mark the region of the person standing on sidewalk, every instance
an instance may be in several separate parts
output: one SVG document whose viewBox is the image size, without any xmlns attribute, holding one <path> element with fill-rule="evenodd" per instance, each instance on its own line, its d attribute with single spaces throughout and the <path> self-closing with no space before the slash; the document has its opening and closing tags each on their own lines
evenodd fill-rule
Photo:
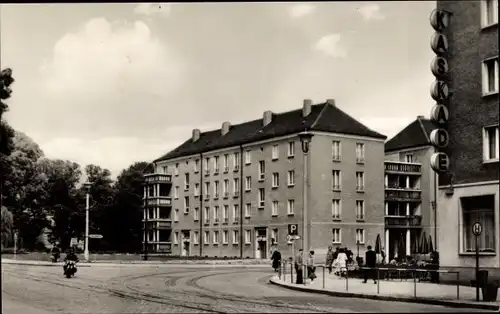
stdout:
<svg viewBox="0 0 500 314">
<path fill-rule="evenodd" d="M 278 248 L 275 248 L 274 253 L 273 251 L 271 259 L 272 261 L 272 267 L 276 273 L 278 270 L 281 264 L 281 254 Z"/>
<path fill-rule="evenodd" d="M 312 281 L 317 277 L 315 273 L 314 258 L 314 254 L 315 252 L 311 250 L 309 253 L 309 256 L 307 260 L 307 277 Z"/>
<path fill-rule="evenodd" d="M 365 267 L 368 269 L 365 269 L 364 274 L 364 279 L 363 283 L 367 283 L 368 277 L 371 277 L 374 281 L 374 283 L 377 283 L 375 276 L 374 277 L 375 272 L 374 268 L 376 267 L 376 261 L 377 257 L 375 251 L 373 251 L 371 245 L 368 245 L 367 249 L 368 249 L 365 254 Z"/>
<path fill-rule="evenodd" d="M 296 272 L 296 284 L 302 284 L 304 283 L 303 278 L 303 265 L 304 267 L 303 258 L 303 249 L 299 249 L 299 253 L 297 255 L 295 259 L 295 264 L 294 264 Z"/>
<path fill-rule="evenodd" d="M 328 249 L 326 257 L 326 263 L 325 263 L 327 268 L 328 268 L 330 275 L 332 272 L 332 266 L 334 259 L 335 261 L 334 252 L 332 246 L 329 246 Z"/>
</svg>

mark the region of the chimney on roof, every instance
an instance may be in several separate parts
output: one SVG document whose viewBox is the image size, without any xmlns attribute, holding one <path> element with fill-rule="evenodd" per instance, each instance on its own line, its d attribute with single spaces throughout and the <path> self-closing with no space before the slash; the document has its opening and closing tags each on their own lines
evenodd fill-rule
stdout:
<svg viewBox="0 0 500 314">
<path fill-rule="evenodd" d="M 418 120 L 423 119 L 425 119 L 425 116 L 421 115 L 418 115 L 417 118 Z"/>
<path fill-rule="evenodd" d="M 303 108 L 302 113 L 303 117 L 307 117 L 311 112 L 312 108 L 312 100 L 310 99 L 304 99 L 303 104 Z"/>
<path fill-rule="evenodd" d="M 200 136 L 201 133 L 199 129 L 193 129 L 192 134 L 192 141 L 195 142 L 198 140 L 199 140 Z"/>
<path fill-rule="evenodd" d="M 228 121 L 224 122 L 223 122 L 221 130 L 221 135 L 223 136 L 227 134 L 229 132 L 230 128 L 230 122 L 226 122 Z"/>
<path fill-rule="evenodd" d="M 335 99 L 327 99 L 327 103 L 330 105 L 334 106 L 335 107 L 336 106 L 335 101 Z"/>
<path fill-rule="evenodd" d="M 263 114 L 263 126 L 267 126 L 272 121 L 273 113 L 272 111 L 265 111 Z"/>
</svg>

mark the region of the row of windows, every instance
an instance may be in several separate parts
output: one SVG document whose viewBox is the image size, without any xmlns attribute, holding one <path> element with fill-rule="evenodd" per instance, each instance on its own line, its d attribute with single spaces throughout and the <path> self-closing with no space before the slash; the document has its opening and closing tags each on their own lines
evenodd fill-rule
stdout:
<svg viewBox="0 0 500 314">
<path fill-rule="evenodd" d="M 335 161 L 341 161 L 342 153 L 342 148 L 341 141 L 335 140 L 336 141 L 332 141 L 332 160 Z M 356 143 L 356 147 L 355 151 L 356 155 L 356 162 L 359 163 L 364 163 L 365 157 L 365 145 L 362 143 Z"/>
<path fill-rule="evenodd" d="M 498 0 L 483 0 L 481 4 L 481 23 L 483 27 L 488 27 L 493 25 L 498 24 Z"/>
<path fill-rule="evenodd" d="M 203 231 L 203 243 L 206 245 L 211 244 L 215 245 L 222 244 L 229 244 L 229 240 L 230 230 L 216 230 L 212 231 Z M 342 243 L 342 232 L 341 228 L 332 228 L 332 242 L 338 244 Z M 365 230 L 359 227 L 356 231 L 356 241 L 363 245 L 365 242 Z M 240 237 L 239 230 L 231 230 L 231 244 L 239 244 Z M 251 236 L 252 230 L 244 230 L 244 242 L 247 246 L 251 244 Z M 199 231 L 193 231 L 193 244 L 198 245 L 200 242 L 200 235 Z M 271 241 L 277 243 L 278 235 L 278 229 L 271 229 Z M 174 232 L 173 244 L 179 244 L 179 232 Z M 292 242 L 288 242 L 289 244 Z"/>
</svg>

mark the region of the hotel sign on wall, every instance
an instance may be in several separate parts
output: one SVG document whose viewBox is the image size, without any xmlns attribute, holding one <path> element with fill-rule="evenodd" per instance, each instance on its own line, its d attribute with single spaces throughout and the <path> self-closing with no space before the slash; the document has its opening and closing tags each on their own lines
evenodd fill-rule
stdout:
<svg viewBox="0 0 500 314">
<path fill-rule="evenodd" d="M 432 145 L 439 150 L 447 147 L 449 143 L 449 136 L 446 127 L 449 117 L 448 107 L 450 94 L 447 79 L 449 68 L 448 63 L 446 58 L 449 47 L 447 37 L 441 32 L 448 27 L 450 20 L 450 13 L 439 10 L 433 10 L 430 16 L 430 23 L 435 31 L 431 38 L 431 47 L 436 55 L 431 64 L 431 70 L 436 79 L 432 84 L 430 90 L 431 96 L 436 102 L 431 111 L 431 120 L 439 127 L 430 133 L 430 140 Z M 449 156 L 443 152 L 436 152 L 431 157 L 431 166 L 433 170 L 439 173 L 444 173 L 448 171 L 450 166 Z"/>
</svg>

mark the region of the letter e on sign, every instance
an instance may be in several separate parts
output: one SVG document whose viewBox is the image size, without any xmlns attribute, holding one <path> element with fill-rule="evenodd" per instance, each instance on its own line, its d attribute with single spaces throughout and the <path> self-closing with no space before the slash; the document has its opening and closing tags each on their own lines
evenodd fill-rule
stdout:
<svg viewBox="0 0 500 314">
<path fill-rule="evenodd" d="M 448 132 L 444 129 L 439 128 L 441 129 L 434 129 L 430 134 L 430 140 L 432 145 L 439 148 L 443 148 L 449 145 L 449 136 Z"/>
<path fill-rule="evenodd" d="M 445 58 L 438 56 L 437 56 L 432 60 L 431 67 L 431 71 L 435 77 L 440 78 L 441 78 L 445 77 L 448 73 L 449 69 L 447 60 Z"/>
<path fill-rule="evenodd" d="M 431 38 L 431 48 L 437 55 L 441 55 L 447 53 L 449 45 L 448 46 L 448 41 L 445 35 L 441 33 L 434 33 Z"/>
<path fill-rule="evenodd" d="M 441 31 L 447 28 L 449 24 L 450 20 L 450 14 L 447 12 L 435 9 L 431 12 L 429 19 L 430 19 L 430 23 L 434 30 L 439 31 Z"/>
<path fill-rule="evenodd" d="M 431 111 L 430 118 L 432 121 L 440 125 L 443 125 L 447 123 L 449 118 L 449 113 L 447 107 L 441 104 L 438 104 L 434 105 Z"/>
<path fill-rule="evenodd" d="M 448 155 L 444 153 L 440 152 L 438 153 L 434 153 L 431 157 L 431 168 L 435 171 L 440 173 L 444 173 L 448 171 L 450 166 L 450 163 Z"/>
</svg>

